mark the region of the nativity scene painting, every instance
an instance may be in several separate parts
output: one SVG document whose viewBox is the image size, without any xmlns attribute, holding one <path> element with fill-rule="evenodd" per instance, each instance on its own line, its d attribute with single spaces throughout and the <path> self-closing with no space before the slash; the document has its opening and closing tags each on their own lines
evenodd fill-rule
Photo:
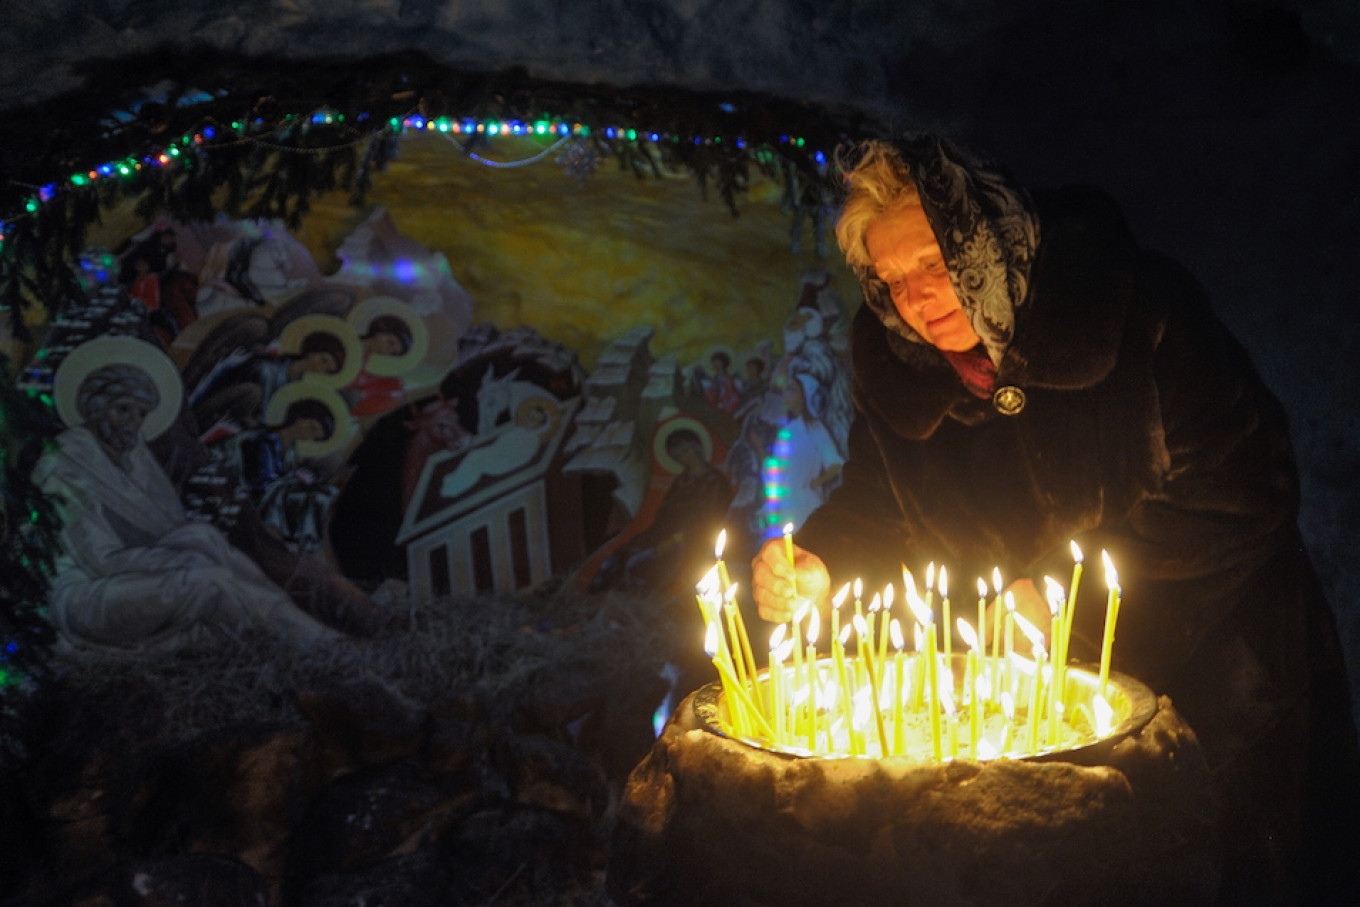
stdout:
<svg viewBox="0 0 1360 907">
<path fill-rule="evenodd" d="M 837 484 L 850 422 L 845 308 L 830 272 L 789 258 L 779 282 L 788 288 L 783 322 L 746 325 L 744 348 L 712 336 L 681 351 L 624 300 L 610 300 L 612 330 L 590 357 L 531 326 L 480 321 L 477 301 L 458 279 L 458 263 L 405 235 L 393 214 L 377 207 L 331 250 L 340 265 L 327 274 L 304 244 L 279 221 L 182 222 L 167 217 L 81 257 L 80 294 L 62 308 L 21 378 L 30 393 L 53 393 L 64 430 L 40 476 L 67 504 L 59 595 L 131 595 L 184 561 L 178 587 L 199 605 L 108 627 L 54 610 L 60 631 L 74 644 L 152 647 L 249 612 L 303 635 L 371 635 L 384 619 L 379 601 L 396 594 L 433 598 L 462 594 L 626 591 L 684 599 L 723 529 L 735 562 L 790 525 L 797 527 Z M 91 554 L 113 544 L 141 554 L 102 560 Z M 78 463 L 99 463 L 102 475 L 74 476 Z M 236 589 L 234 597 L 206 591 L 216 581 Z"/>
</svg>

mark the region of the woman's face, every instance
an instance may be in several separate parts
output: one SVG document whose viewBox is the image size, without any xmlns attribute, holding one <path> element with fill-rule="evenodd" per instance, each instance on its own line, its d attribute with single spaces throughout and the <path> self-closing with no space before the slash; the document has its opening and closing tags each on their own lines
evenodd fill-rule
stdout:
<svg viewBox="0 0 1360 907">
<path fill-rule="evenodd" d="M 887 212 L 870 222 L 865 232 L 865 242 L 874 270 L 889 288 L 894 306 L 900 317 L 927 342 L 941 350 L 959 352 L 973 349 L 980 341 L 952 287 L 941 250 L 921 206 L 912 205 Z"/>
</svg>

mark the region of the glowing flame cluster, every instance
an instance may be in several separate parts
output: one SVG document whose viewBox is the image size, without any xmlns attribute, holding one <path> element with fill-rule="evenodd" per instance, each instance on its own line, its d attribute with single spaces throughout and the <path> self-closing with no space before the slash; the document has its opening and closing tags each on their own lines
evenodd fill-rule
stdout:
<svg viewBox="0 0 1360 907">
<path fill-rule="evenodd" d="M 1120 600 L 1118 578 L 1108 554 L 1102 552 L 1109 594 L 1099 675 L 1068 666 L 1068 649 L 1082 564 L 1081 550 L 1072 542 L 1074 569 L 1069 589 L 1045 576 L 1044 583 L 1050 619 L 1047 632 L 1017 610 L 1013 594 L 1003 589 L 1000 571 L 994 569 L 991 586 L 979 578 L 976 621 L 958 616 L 951 625 L 947 569 L 928 565 L 924 590 L 903 566 L 900 608 L 894 613 L 897 590 L 891 583 L 865 603 L 861 580 L 845 584 L 832 599 L 829 630 L 822 648 L 822 615 L 807 601 L 769 635 L 766 670 L 760 671 L 737 601 L 737 590 L 721 561 L 725 534 L 719 537 L 716 563 L 695 588 L 705 627 L 705 648 L 719 673 L 725 706 L 725 727 L 731 734 L 766 747 L 802 753 L 872 757 L 900 756 L 924 760 L 1009 758 L 1072 746 L 1108 735 L 1127 706 L 1119 692 L 1108 688 L 1109 661 Z M 992 633 L 985 632 L 990 607 Z"/>
</svg>

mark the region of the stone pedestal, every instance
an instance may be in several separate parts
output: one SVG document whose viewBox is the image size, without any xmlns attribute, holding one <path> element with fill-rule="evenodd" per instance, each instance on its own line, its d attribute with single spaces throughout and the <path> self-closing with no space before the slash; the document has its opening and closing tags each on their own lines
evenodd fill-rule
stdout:
<svg viewBox="0 0 1360 907">
<path fill-rule="evenodd" d="M 1069 761 L 1050 755 L 1042 761 L 965 761 L 925 764 L 900 759 L 804 758 L 761 750 L 717 734 L 695 712 L 696 694 L 682 704 L 648 755 L 631 773 L 619 809 L 606 887 L 619 905 L 720 904 L 744 905 L 1081 904 L 1212 903 L 1220 881 L 1210 780 L 1199 743 L 1167 698 L 1159 698 L 1146 723 L 1107 746 L 1086 748 Z"/>
</svg>

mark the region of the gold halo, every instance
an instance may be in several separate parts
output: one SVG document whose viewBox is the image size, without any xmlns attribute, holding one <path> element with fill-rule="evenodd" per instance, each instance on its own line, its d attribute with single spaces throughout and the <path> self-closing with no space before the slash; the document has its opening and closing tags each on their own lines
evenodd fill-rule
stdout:
<svg viewBox="0 0 1360 907">
<path fill-rule="evenodd" d="M 287 383 L 278 389 L 270 398 L 266 413 L 267 425 L 276 425 L 283 420 L 289 407 L 299 400 L 314 399 L 326 406 L 334 418 L 334 428 L 329 438 L 319 441 L 298 441 L 296 448 L 299 458 L 316 458 L 325 456 L 340 449 L 348 443 L 354 431 L 354 421 L 339 393 L 333 388 L 320 386 L 315 382 L 305 379 Z"/>
<path fill-rule="evenodd" d="M 302 316 L 288 323 L 281 332 L 279 338 L 280 351 L 289 355 L 297 355 L 305 338 L 312 333 L 322 333 L 331 334 L 341 341 L 345 351 L 345 361 L 339 371 L 328 376 L 309 372 L 306 377 L 317 385 L 329 388 L 347 387 L 357 376 L 362 366 L 362 347 L 354 328 L 345 320 L 335 316 L 322 314 L 311 314 Z"/>
<path fill-rule="evenodd" d="M 653 449 L 654 456 L 666 470 L 673 474 L 679 474 L 684 468 L 666 449 L 666 443 L 671 434 L 682 428 L 690 428 L 698 436 L 703 449 L 704 461 L 711 461 L 713 448 L 712 436 L 708 428 L 694 418 L 683 416 L 675 416 L 659 426 L 654 436 Z"/>
<path fill-rule="evenodd" d="M 116 335 L 99 337 L 81 344 L 64 357 L 54 377 L 53 396 L 59 417 L 68 426 L 75 426 L 83 423 L 77 404 L 77 398 L 81 384 L 91 372 L 106 365 L 117 364 L 132 365 L 144 371 L 155 384 L 160 398 L 159 403 L 148 415 L 142 426 L 142 437 L 148 440 L 156 438 L 168 428 L 179 414 L 183 395 L 182 379 L 172 360 L 161 350 L 152 344 L 131 336 Z"/>
<path fill-rule="evenodd" d="M 515 424 L 535 431 L 541 441 L 546 441 L 554 436 L 559 426 L 561 418 L 561 403 L 550 396 L 542 395 L 523 399 L 516 409 L 514 417 Z M 527 424 L 534 412 L 544 413 L 545 417 L 544 423 L 536 429 Z"/>
<path fill-rule="evenodd" d="M 424 319 L 407 303 L 395 297 L 385 296 L 375 296 L 362 301 L 350 310 L 346 318 L 358 337 L 364 333 L 373 319 L 381 315 L 390 315 L 400 318 L 407 326 L 411 334 L 411 342 L 407 351 L 399 356 L 376 354 L 367 359 L 366 370 L 371 374 L 384 377 L 404 375 L 422 363 L 428 350 L 429 338 Z"/>
</svg>

